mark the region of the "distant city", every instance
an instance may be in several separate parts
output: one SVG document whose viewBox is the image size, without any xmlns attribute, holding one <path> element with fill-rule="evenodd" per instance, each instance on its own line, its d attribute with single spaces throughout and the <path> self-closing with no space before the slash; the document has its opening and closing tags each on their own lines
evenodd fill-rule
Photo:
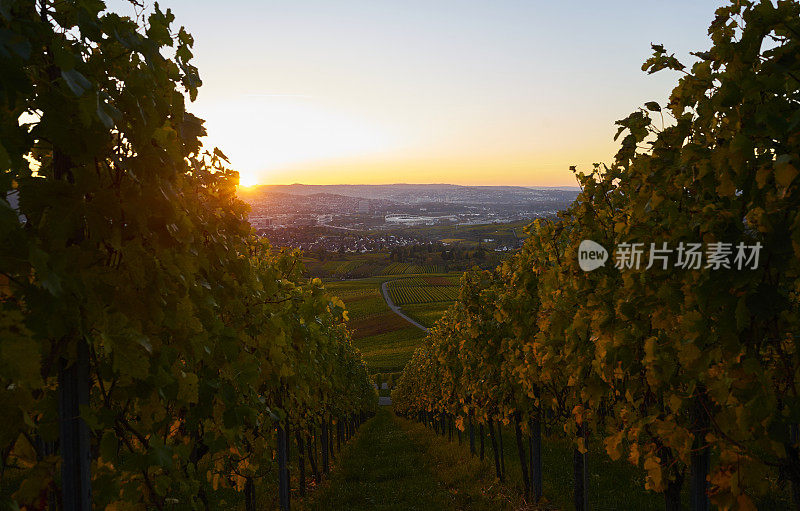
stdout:
<svg viewBox="0 0 800 511">
<path fill-rule="evenodd" d="M 311 252 L 321 250 L 344 253 L 361 253 L 387 250 L 414 245 L 446 245 L 466 239 L 461 234 L 470 226 L 525 223 L 537 218 L 554 217 L 558 211 L 567 207 L 577 196 L 578 188 L 533 188 L 514 186 L 467 186 L 440 184 L 426 185 L 403 184 L 387 185 L 308 185 L 295 184 L 262 186 L 240 190 L 240 197 L 251 206 L 250 221 L 257 232 L 268 237 L 274 245 L 298 248 Z M 468 241 L 485 243 L 498 251 L 513 250 L 520 244 L 516 230 L 511 229 L 512 236 L 505 240 L 467 236 Z"/>
</svg>

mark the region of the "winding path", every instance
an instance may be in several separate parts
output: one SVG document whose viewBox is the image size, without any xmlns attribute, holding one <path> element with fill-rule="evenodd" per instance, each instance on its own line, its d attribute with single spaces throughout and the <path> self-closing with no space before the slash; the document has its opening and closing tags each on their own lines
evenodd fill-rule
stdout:
<svg viewBox="0 0 800 511">
<path fill-rule="evenodd" d="M 413 325 L 427 333 L 430 330 L 419 323 L 409 317 L 402 312 L 401 308 L 394 304 L 389 295 L 388 290 L 388 281 L 381 283 L 381 288 L 383 296 L 387 304 L 392 311 L 396 314 L 400 316 Z"/>
</svg>

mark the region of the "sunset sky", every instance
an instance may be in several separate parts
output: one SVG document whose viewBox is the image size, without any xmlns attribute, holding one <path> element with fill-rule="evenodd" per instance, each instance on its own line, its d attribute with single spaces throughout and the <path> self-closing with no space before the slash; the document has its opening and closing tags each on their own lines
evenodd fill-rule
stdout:
<svg viewBox="0 0 800 511">
<path fill-rule="evenodd" d="M 208 145 L 221 147 L 241 175 L 242 184 L 420 183 L 552 185 L 576 185 L 568 166 L 589 167 L 594 161 L 609 161 L 616 150 L 614 122 L 649 100 L 664 102 L 678 75 L 666 72 L 648 76 L 639 67 L 650 54 L 650 42 L 663 44 L 686 63 L 693 62 L 687 52 L 708 48 L 707 28 L 719 2 L 703 1 L 437 1 L 429 0 L 249 1 L 173 0 L 159 3 L 174 10 L 177 25 L 185 25 L 195 37 L 195 60 L 204 83 L 191 110 L 207 121 Z M 122 12 L 131 11 L 112 1 L 108 6 Z"/>
</svg>

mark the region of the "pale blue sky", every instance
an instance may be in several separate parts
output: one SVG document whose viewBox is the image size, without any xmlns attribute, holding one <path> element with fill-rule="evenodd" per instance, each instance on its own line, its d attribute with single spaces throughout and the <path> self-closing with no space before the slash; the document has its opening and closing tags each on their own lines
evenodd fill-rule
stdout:
<svg viewBox="0 0 800 511">
<path fill-rule="evenodd" d="M 204 84 L 193 110 L 207 119 L 211 142 L 227 152 L 247 183 L 332 182 L 453 182 L 468 184 L 574 185 L 568 166 L 609 160 L 615 151 L 613 123 L 648 100 L 664 101 L 678 77 L 675 73 L 644 74 L 639 68 L 650 53 L 650 42 L 662 44 L 688 63 L 688 52 L 709 47 L 707 28 L 721 2 L 699 1 L 522 2 L 518 1 L 237 1 L 175 0 L 162 2 L 195 37 L 195 56 Z"/>
</svg>

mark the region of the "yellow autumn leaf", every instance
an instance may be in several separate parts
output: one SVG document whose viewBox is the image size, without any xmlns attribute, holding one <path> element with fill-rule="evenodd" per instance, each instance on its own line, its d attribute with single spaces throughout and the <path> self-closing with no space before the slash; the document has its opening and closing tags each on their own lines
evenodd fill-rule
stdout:
<svg viewBox="0 0 800 511">
<path fill-rule="evenodd" d="M 656 360 L 655 349 L 656 349 L 657 341 L 656 337 L 650 337 L 645 341 L 644 348 L 645 356 L 644 361 L 646 364 L 650 364 Z"/>
<path fill-rule="evenodd" d="M 759 189 L 763 188 L 766 184 L 768 178 L 771 173 L 771 169 L 768 167 L 760 167 L 756 173 L 756 182 Z"/>
<path fill-rule="evenodd" d="M 612 460 L 617 460 L 622 456 L 621 441 L 623 436 L 623 432 L 619 430 L 619 432 L 605 439 L 605 445 L 606 451 Z"/>
<path fill-rule="evenodd" d="M 663 490 L 663 469 L 660 463 L 660 458 L 653 456 L 648 456 L 644 462 L 644 468 L 647 473 L 647 477 L 646 488 L 655 491 L 659 492 Z"/>
<path fill-rule="evenodd" d="M 633 443 L 630 448 L 630 450 L 628 458 L 629 462 L 635 465 L 638 465 L 640 457 L 639 451 L 637 443 Z"/>
<path fill-rule="evenodd" d="M 691 367 L 693 364 L 702 354 L 700 350 L 696 345 L 692 344 L 686 344 L 681 346 L 678 352 L 678 357 L 681 364 L 686 367 Z"/>
<path fill-rule="evenodd" d="M 778 185 L 784 188 L 788 187 L 798 174 L 798 170 L 790 163 L 784 163 L 776 165 L 775 172 L 775 178 Z"/>
<path fill-rule="evenodd" d="M 729 174 L 722 174 L 719 179 L 719 183 L 716 189 L 719 195 L 724 197 L 728 197 L 733 196 L 736 190 L 735 184 L 731 179 Z"/>
</svg>

